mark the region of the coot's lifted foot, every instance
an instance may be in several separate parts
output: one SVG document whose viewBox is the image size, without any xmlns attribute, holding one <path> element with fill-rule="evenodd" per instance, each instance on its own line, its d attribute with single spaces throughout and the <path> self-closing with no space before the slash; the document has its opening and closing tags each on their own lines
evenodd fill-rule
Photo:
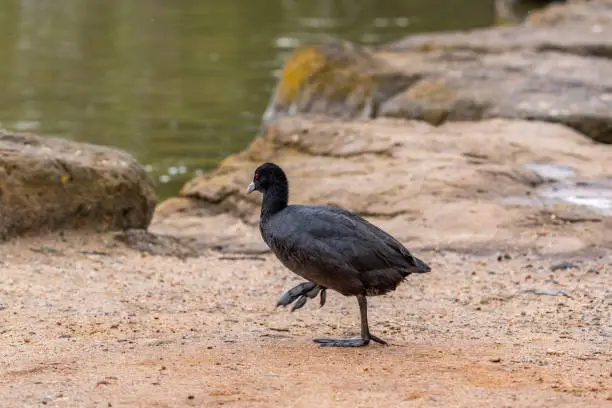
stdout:
<svg viewBox="0 0 612 408">
<path fill-rule="evenodd" d="M 320 292 L 320 304 L 321 308 L 325 304 L 326 298 L 326 288 L 324 288 L 311 282 L 304 282 L 288 290 L 282 294 L 276 306 L 287 306 L 292 303 L 295 302 L 290 312 L 292 312 L 304 306 L 308 298 L 314 299 Z"/>
<path fill-rule="evenodd" d="M 385 341 L 376 336 L 371 334 L 369 331 L 367 316 L 367 301 L 365 295 L 359 295 L 357 296 L 359 304 L 361 319 L 361 338 L 343 339 L 338 339 L 322 338 L 314 339 L 314 341 L 324 347 L 359 347 L 368 345 L 372 341 L 385 345 L 388 345 Z"/>
</svg>

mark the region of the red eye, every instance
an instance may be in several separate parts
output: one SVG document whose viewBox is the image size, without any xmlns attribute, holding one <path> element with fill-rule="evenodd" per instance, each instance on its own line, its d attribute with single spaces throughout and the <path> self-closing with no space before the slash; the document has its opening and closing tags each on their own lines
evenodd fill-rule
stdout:
<svg viewBox="0 0 612 408">
<path fill-rule="evenodd" d="M 259 178 L 259 174 L 255 174 L 254 177 L 255 181 L 256 180 Z"/>
</svg>

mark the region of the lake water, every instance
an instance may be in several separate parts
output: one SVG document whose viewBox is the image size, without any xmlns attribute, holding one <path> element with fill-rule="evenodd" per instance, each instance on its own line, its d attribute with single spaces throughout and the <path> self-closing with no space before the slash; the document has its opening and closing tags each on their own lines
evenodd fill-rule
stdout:
<svg viewBox="0 0 612 408">
<path fill-rule="evenodd" d="M 298 45 L 330 35 L 365 44 L 382 44 L 416 32 L 461 29 L 491 25 L 494 19 L 493 0 L 227 0 L 1 0 L 0 5 L 0 127 L 120 147 L 132 153 L 150 172 L 158 184 L 159 196 L 164 197 L 176 194 L 184 182 L 200 172 L 211 169 L 225 157 L 246 147 L 257 132 L 261 118 L 284 58 Z"/>
</svg>

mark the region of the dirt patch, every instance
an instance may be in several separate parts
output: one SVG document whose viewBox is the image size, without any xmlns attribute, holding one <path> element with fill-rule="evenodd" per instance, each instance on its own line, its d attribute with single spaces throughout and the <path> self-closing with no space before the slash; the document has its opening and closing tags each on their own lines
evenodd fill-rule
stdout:
<svg viewBox="0 0 612 408">
<path fill-rule="evenodd" d="M 314 300 L 295 313 L 273 307 L 282 291 L 300 281 L 270 256 L 231 257 L 215 251 L 184 259 L 145 255 L 125 248 L 110 236 L 54 236 L 4 243 L 0 257 L 3 278 L 0 282 L 0 406 L 130 406 L 335 407 L 429 406 L 468 407 L 608 407 L 612 398 L 611 307 L 612 255 L 546 258 L 529 252 L 498 253 L 484 256 L 447 251 L 418 253 L 434 267 L 432 273 L 411 278 L 390 295 L 370 299 L 372 331 L 391 343 L 388 347 L 374 345 L 359 349 L 321 349 L 310 340 L 317 336 L 348 336 L 358 334 L 358 314 L 356 300 L 331 292 L 323 309 Z M 550 268 L 563 261 L 571 264 L 561 268 Z"/>
</svg>

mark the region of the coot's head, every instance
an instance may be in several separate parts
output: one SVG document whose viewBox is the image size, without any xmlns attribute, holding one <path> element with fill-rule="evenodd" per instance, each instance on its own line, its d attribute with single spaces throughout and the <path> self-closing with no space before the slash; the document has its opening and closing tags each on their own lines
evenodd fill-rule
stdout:
<svg viewBox="0 0 612 408">
<path fill-rule="evenodd" d="M 254 173 L 253 180 L 249 185 L 247 189 L 247 194 L 256 191 L 264 192 L 271 187 L 276 186 L 280 186 L 287 187 L 288 182 L 284 171 L 277 165 L 273 163 L 264 163 L 257 168 Z"/>
</svg>

